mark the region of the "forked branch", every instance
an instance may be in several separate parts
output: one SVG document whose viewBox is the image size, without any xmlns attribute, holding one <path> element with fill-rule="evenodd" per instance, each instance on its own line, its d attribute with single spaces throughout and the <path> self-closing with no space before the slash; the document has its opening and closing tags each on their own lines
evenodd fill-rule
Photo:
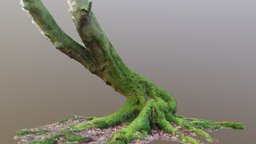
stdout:
<svg viewBox="0 0 256 144">
<path fill-rule="evenodd" d="M 89 0 L 68 0 L 69 7 L 69 11 L 73 19 L 73 21 L 82 41 L 87 48 L 94 59 L 94 61 L 96 61 L 98 65 L 98 71 L 102 71 L 106 66 L 113 68 L 119 67 L 126 67 L 125 65 L 113 47 L 111 43 L 100 26 L 94 14 L 91 9 L 92 9 L 92 2 Z"/>
<path fill-rule="evenodd" d="M 21 4 L 24 10 L 28 12 L 32 17 L 34 24 L 36 24 L 41 31 L 45 36 L 49 38 L 53 45 L 62 52 L 69 56 L 69 57 L 74 59 L 79 62 L 87 68 L 92 71 L 96 68 L 94 64 L 91 56 L 87 49 L 67 35 L 58 25 L 52 16 L 44 5 L 41 1 L 42 0 L 21 0 Z"/>
</svg>

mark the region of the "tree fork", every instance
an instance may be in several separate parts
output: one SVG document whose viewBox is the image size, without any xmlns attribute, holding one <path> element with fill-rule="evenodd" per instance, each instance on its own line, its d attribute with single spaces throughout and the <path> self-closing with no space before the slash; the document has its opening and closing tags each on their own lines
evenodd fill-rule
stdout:
<svg viewBox="0 0 256 144">
<path fill-rule="evenodd" d="M 84 46 L 75 41 L 64 32 L 57 24 L 49 12 L 40 0 L 22 0 L 22 6 L 31 16 L 44 35 L 49 38 L 53 45 L 62 52 L 80 63 L 92 73 L 104 80 L 106 84 L 111 86 L 118 92 L 125 96 L 127 100 L 123 107 L 118 111 L 108 116 L 93 119 L 90 121 L 76 126 L 63 131 L 73 132 L 96 127 L 99 128 L 105 128 L 124 123 L 128 124 L 127 127 L 113 135 L 111 139 L 108 143 L 128 143 L 137 139 L 142 139 L 150 133 L 153 128 L 161 129 L 169 133 L 178 135 L 181 141 L 186 144 L 200 144 L 199 137 L 201 137 L 211 143 L 213 140 L 209 134 L 204 131 L 210 129 L 230 128 L 235 129 L 243 129 L 243 125 L 240 123 L 226 122 L 217 122 L 206 120 L 191 118 L 187 118 L 176 115 L 176 111 L 177 107 L 176 102 L 172 95 L 155 84 L 151 81 L 136 73 L 127 67 L 120 57 L 107 37 L 101 28 L 92 10 L 92 2 L 88 0 L 68 0 L 69 6 L 69 10 L 76 28 L 82 41 Z M 178 125 L 185 129 L 194 132 L 198 137 L 191 137 L 184 134 L 181 130 L 174 127 L 174 125 Z M 53 138 L 57 138 L 61 135 L 57 135 Z"/>
</svg>

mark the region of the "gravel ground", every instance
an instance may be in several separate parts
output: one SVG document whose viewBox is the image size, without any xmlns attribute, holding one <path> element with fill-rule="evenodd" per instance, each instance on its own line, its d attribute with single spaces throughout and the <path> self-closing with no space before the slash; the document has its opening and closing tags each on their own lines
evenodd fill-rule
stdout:
<svg viewBox="0 0 256 144">
<path fill-rule="evenodd" d="M 14 138 L 15 141 L 19 144 L 28 144 L 30 143 L 48 138 L 56 134 L 67 127 L 77 125 L 85 121 L 87 121 L 87 117 L 75 116 L 73 118 L 64 120 L 62 121 L 51 124 L 30 129 L 24 129 L 25 133 L 23 134 L 17 134 Z M 91 144 L 103 144 L 109 140 L 114 133 L 120 130 L 126 126 L 124 125 L 120 125 L 118 126 L 112 127 L 105 129 L 96 129 L 98 128 L 89 129 L 79 132 L 76 133 L 76 135 L 81 136 L 86 138 L 88 140 L 85 142 L 73 142 L 70 144 L 74 143 Z M 158 140 L 173 141 L 180 142 L 178 136 L 176 136 L 172 135 L 160 130 L 152 130 L 152 133 L 142 140 L 138 140 L 134 142 L 133 142 L 129 144 L 146 144 L 153 141 Z M 195 137 L 195 134 L 189 131 L 182 130 L 181 127 L 175 126 L 176 128 L 181 130 L 183 134 Z M 62 137 L 58 139 L 58 144 L 61 144 L 66 142 L 66 138 Z"/>
</svg>

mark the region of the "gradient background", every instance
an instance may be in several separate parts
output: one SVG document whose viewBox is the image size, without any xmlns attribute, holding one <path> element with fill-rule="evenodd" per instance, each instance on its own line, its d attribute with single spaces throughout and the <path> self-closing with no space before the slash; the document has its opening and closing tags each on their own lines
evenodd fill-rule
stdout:
<svg viewBox="0 0 256 144">
<path fill-rule="evenodd" d="M 219 139 L 221 144 L 253 144 L 256 117 L 255 113 L 256 107 L 256 63 L 256 0 L 137 0 L 95 0 L 93 9 L 104 29 L 123 59 L 131 68 L 148 77 L 167 90 L 172 92 L 178 102 L 178 113 L 190 117 L 195 117 L 216 120 L 240 121 L 246 124 L 246 129 L 242 131 L 234 131 L 224 130 L 213 133 L 215 137 Z M 15 143 L 12 139 L 15 130 L 23 128 L 30 128 L 51 123 L 74 115 L 99 116 L 110 114 L 118 109 L 124 103 L 124 98 L 107 86 L 97 77 L 91 74 L 79 64 L 53 48 L 50 42 L 45 39 L 31 23 L 31 19 L 27 17 L 21 9 L 17 0 L 6 0 L 1 2 L 0 16 L 1 20 L 0 33 L 0 144 L 10 144 Z M 63 1 L 43 0 L 64 30 L 78 41 L 80 41 L 67 11 L 67 2 Z"/>
</svg>

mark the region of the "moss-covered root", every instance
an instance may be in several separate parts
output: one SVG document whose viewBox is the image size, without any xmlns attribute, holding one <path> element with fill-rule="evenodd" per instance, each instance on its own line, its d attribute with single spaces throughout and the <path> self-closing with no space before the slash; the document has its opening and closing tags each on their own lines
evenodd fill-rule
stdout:
<svg viewBox="0 0 256 144">
<path fill-rule="evenodd" d="M 207 120 L 192 118 L 187 118 L 180 116 L 176 116 L 174 117 L 173 118 L 173 122 L 183 127 L 183 128 L 193 132 L 199 137 L 200 137 L 206 140 L 207 142 L 212 143 L 215 141 L 206 131 L 207 130 L 214 130 L 226 128 L 237 129 L 242 129 L 244 128 L 243 124 L 239 123 L 231 122 L 223 121 L 225 122 L 216 122 Z M 201 143 L 198 138 L 194 138 L 180 134 L 181 141 L 186 144 L 201 144 Z"/>
<path fill-rule="evenodd" d="M 230 122 L 226 121 L 218 122 L 207 120 L 195 118 L 187 118 L 179 116 L 176 118 L 182 119 L 191 125 L 192 125 L 197 128 L 202 129 L 212 130 L 223 129 L 244 129 L 244 125 L 242 123 L 234 122 Z"/>
<path fill-rule="evenodd" d="M 93 128 L 98 128 L 102 129 L 110 127 L 116 125 L 126 122 L 130 121 L 135 118 L 138 112 L 137 111 L 137 106 L 134 106 L 127 102 L 125 105 L 116 112 L 110 115 L 104 117 L 94 118 L 91 120 L 84 123 L 82 123 L 74 127 L 75 129 L 79 130 L 83 130 Z"/>
<path fill-rule="evenodd" d="M 150 122 L 151 124 L 150 118 L 152 106 L 152 101 L 148 101 L 142 109 L 137 117 L 125 128 L 113 135 L 111 139 L 107 144 L 126 144 L 134 140 L 141 139 L 145 138 L 151 130 Z"/>
<path fill-rule="evenodd" d="M 120 124 L 126 122 L 127 126 L 113 135 L 111 139 L 106 144 L 127 144 L 130 142 L 135 141 L 139 139 L 143 139 L 150 133 L 153 128 L 158 128 L 166 132 L 177 136 L 183 144 L 203 144 L 205 140 L 209 143 L 212 143 L 216 141 L 204 130 L 210 130 L 223 128 L 242 129 L 243 125 L 239 123 L 229 122 L 214 122 L 212 121 L 193 118 L 187 118 L 180 116 L 176 116 L 165 111 L 167 105 L 164 105 L 162 100 L 156 99 L 151 99 L 146 102 L 143 107 L 132 107 L 128 104 L 121 108 L 120 111 L 108 116 L 100 118 L 95 118 L 90 121 L 86 123 L 81 124 L 74 127 L 69 127 L 63 130 L 54 136 L 43 140 L 34 142 L 36 144 L 52 144 L 57 142 L 60 137 L 64 137 L 67 141 L 71 142 L 75 141 L 79 143 L 80 142 L 88 141 L 91 139 L 86 139 L 75 134 L 85 129 L 94 128 L 104 128 Z M 23 130 L 22 133 L 32 133 L 27 131 Z M 196 135 L 189 134 L 186 132 L 192 132 Z M 127 119 L 131 119 L 128 122 Z M 176 127 L 181 126 L 178 128 Z M 172 126 L 175 125 L 175 127 Z"/>
<path fill-rule="evenodd" d="M 38 144 L 51 144 L 47 142 L 55 140 L 55 143 L 60 137 L 64 137 L 67 141 L 85 141 L 85 139 L 80 137 L 76 135 L 76 133 L 86 129 L 95 128 L 101 128 L 101 129 L 124 123 L 126 123 L 126 127 L 114 134 L 107 144 L 126 144 L 130 142 L 135 141 L 139 139 L 143 139 L 150 133 L 152 129 L 157 128 L 173 135 L 177 136 L 183 144 L 201 144 L 205 141 L 212 144 L 215 140 L 205 131 L 208 130 L 215 130 L 223 128 L 243 129 L 243 125 L 241 123 L 227 122 L 217 122 L 206 120 L 193 118 L 189 118 L 178 116 L 173 113 L 169 112 L 170 105 L 166 102 L 159 98 L 155 97 L 156 98 L 149 99 L 143 104 L 135 106 L 133 102 L 129 101 L 117 112 L 108 116 L 99 118 L 94 118 L 87 122 L 78 125 L 74 127 L 69 127 L 63 130 L 54 136 L 45 140 L 35 142 Z M 32 133 L 28 131 L 24 130 L 20 134 L 27 133 Z M 191 132 L 195 134 L 196 135 L 191 135 Z M 35 133 L 40 133 L 38 132 L 32 132 Z M 189 132 L 190 134 L 186 133 Z"/>
<path fill-rule="evenodd" d="M 181 138 L 181 142 L 185 144 L 201 144 L 201 142 L 199 140 L 189 136 L 182 135 Z"/>
<path fill-rule="evenodd" d="M 241 123 L 227 122 L 216 122 L 207 120 L 191 118 L 187 118 L 179 116 L 176 116 L 170 113 L 166 112 L 168 106 L 162 99 L 156 98 L 147 101 L 143 108 L 140 109 L 140 112 L 136 118 L 125 128 L 113 135 L 111 139 L 107 144 L 125 144 L 134 140 L 141 139 L 147 136 L 148 132 L 149 134 L 152 128 L 159 128 L 164 131 L 173 135 L 177 135 L 181 142 L 185 144 L 202 144 L 201 139 L 207 141 L 208 143 L 212 143 L 215 141 L 205 130 L 215 130 L 225 128 L 239 129 L 243 129 L 243 125 Z M 186 134 L 185 130 L 186 131 L 192 132 L 197 135 L 192 137 Z M 183 127 L 181 129 L 174 128 L 172 124 Z"/>
<path fill-rule="evenodd" d="M 188 118 L 180 116 L 174 116 L 176 117 L 172 118 L 174 122 L 178 124 L 178 125 L 185 126 L 190 126 L 198 129 L 209 130 L 227 129 L 244 129 L 244 125 L 241 123 L 235 122 L 231 122 L 225 121 L 219 122 L 207 120 L 195 118 Z"/>
</svg>

